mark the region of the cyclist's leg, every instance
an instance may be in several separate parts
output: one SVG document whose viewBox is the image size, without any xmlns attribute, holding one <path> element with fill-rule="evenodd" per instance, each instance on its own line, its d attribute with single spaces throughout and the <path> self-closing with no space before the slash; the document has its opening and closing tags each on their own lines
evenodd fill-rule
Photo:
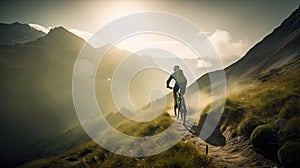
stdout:
<svg viewBox="0 0 300 168">
<path fill-rule="evenodd" d="M 179 114 L 179 106 L 177 93 L 179 89 L 179 87 L 177 83 L 176 83 L 173 88 L 173 92 L 174 102 L 174 112 L 176 117 L 176 108 L 178 112 L 177 113 L 177 117 Z"/>
<path fill-rule="evenodd" d="M 175 116 L 177 116 L 176 111 L 177 108 L 178 110 L 178 105 L 177 101 L 178 103 L 177 93 L 175 92 L 173 92 L 174 102 L 174 112 Z"/>
<path fill-rule="evenodd" d="M 185 103 L 184 96 L 186 89 L 186 84 L 181 84 L 179 85 L 180 91 L 181 99 L 180 103 L 181 101 L 180 105 L 181 117 L 183 121 L 183 124 L 185 124 L 186 116 L 187 111 Z"/>
<path fill-rule="evenodd" d="M 182 121 L 184 121 L 184 115 L 185 111 L 183 102 L 184 100 L 183 96 L 182 98 L 181 96 L 180 101 L 181 99 L 180 104 L 181 118 Z"/>
<path fill-rule="evenodd" d="M 183 120 L 183 124 L 185 124 L 187 111 L 184 97 L 182 97 L 181 103 L 182 113 L 181 111 L 183 119 L 181 120 Z"/>
<path fill-rule="evenodd" d="M 180 118 L 178 117 L 182 114 L 181 103 L 181 98 L 180 93 L 177 93 L 178 103 L 178 114 L 177 118 Z M 182 120 L 182 115 L 181 118 Z"/>
</svg>

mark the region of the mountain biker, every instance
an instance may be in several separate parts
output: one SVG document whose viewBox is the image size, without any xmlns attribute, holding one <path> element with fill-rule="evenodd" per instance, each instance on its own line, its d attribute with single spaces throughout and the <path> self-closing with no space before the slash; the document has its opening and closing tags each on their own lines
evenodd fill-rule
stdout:
<svg viewBox="0 0 300 168">
<path fill-rule="evenodd" d="M 183 99 L 184 93 L 185 95 L 187 81 L 185 76 L 183 73 L 183 72 L 178 65 L 175 65 L 173 69 L 174 71 L 169 77 L 166 83 L 168 89 L 173 89 L 174 103 L 174 110 L 175 116 L 179 117 L 179 112 L 181 112 L 181 119 L 183 119 L 183 123 L 185 124 L 186 107 L 185 106 L 184 97 Z M 175 84 L 174 87 L 169 86 L 170 83 L 173 78 L 175 80 Z M 176 114 L 176 109 L 178 109 L 178 114 Z M 179 96 L 177 95 L 179 92 Z M 178 106 L 180 105 L 181 107 Z M 178 99 L 179 97 L 179 101 Z"/>
</svg>

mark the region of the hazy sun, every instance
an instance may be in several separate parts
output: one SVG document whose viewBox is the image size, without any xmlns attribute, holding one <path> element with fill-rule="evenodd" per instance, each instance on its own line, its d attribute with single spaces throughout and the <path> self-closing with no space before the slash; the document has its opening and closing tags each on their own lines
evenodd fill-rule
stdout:
<svg viewBox="0 0 300 168">
<path fill-rule="evenodd" d="M 104 23 L 108 23 L 114 20 L 115 19 L 132 14 L 140 12 L 144 11 L 143 10 L 138 2 L 134 1 L 115 1 L 105 4 L 106 7 L 104 8 L 100 8 L 103 10 L 99 11 L 101 14 L 99 16 L 102 21 L 104 21 Z M 102 3 L 101 5 L 103 5 Z"/>
</svg>

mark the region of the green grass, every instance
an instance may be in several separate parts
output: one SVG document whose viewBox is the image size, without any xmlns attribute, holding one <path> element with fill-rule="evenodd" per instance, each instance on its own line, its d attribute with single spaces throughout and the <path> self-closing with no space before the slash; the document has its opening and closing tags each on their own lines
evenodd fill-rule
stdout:
<svg viewBox="0 0 300 168">
<path fill-rule="evenodd" d="M 245 110 L 240 101 L 238 101 L 230 97 L 231 98 L 227 98 L 225 104 L 224 109 L 219 122 L 219 127 L 223 133 L 228 127 L 230 130 L 234 130 L 243 119 L 243 118 L 245 114 Z M 207 118 L 205 117 L 209 114 L 207 113 L 216 113 L 222 103 L 223 102 L 216 102 L 214 107 L 211 107 L 211 104 L 208 104 L 204 109 L 201 115 L 201 118 Z M 212 119 L 216 120 L 214 121 L 217 122 L 218 122 L 218 118 L 217 117 L 219 115 L 211 115 L 216 117 Z"/>
<path fill-rule="evenodd" d="M 299 125 L 300 121 L 300 117 L 297 116 L 297 117 L 289 119 L 290 120 L 287 120 L 286 124 L 283 130 L 279 132 L 280 134 L 280 136 L 281 140 L 286 142 L 287 141 L 293 140 L 294 141 L 299 141 L 300 139 L 300 127 Z"/>
<path fill-rule="evenodd" d="M 277 153 L 280 144 L 277 135 L 277 131 L 274 127 L 274 125 L 273 125 L 267 124 L 269 125 L 261 125 L 256 127 L 251 134 L 250 140 L 253 145 L 258 149 L 260 150 L 258 151 L 266 156 L 266 157 L 275 161 L 277 160 Z"/>
<path fill-rule="evenodd" d="M 280 109 L 279 116 L 280 118 L 289 119 L 290 119 L 295 116 L 300 116 L 300 112 L 299 114 L 300 108 L 300 100 L 299 102 L 300 97 L 295 96 L 297 95 L 292 95 L 294 98 L 287 101 L 281 110 Z"/>
<path fill-rule="evenodd" d="M 289 161 L 280 158 L 286 158 L 292 160 L 299 155 L 291 155 L 286 151 L 294 152 L 293 148 L 283 147 L 289 142 L 299 142 L 300 138 L 300 78 L 298 77 L 299 69 L 297 69 L 290 70 L 271 78 L 264 82 L 260 82 L 259 80 L 250 80 L 244 84 L 234 88 L 234 92 L 228 91 L 227 97 L 223 113 L 219 125 L 221 131 L 229 130 L 233 133 L 241 134 L 249 138 L 256 149 L 261 153 L 268 158 L 278 162 L 280 161 L 284 166 Z M 217 106 L 210 108 L 211 105 L 207 105 L 204 109 L 201 117 L 205 118 L 208 113 L 213 113 L 215 109 L 220 108 Z M 282 119 L 286 122 L 283 128 L 275 128 L 275 123 L 278 119 Z M 277 156 L 278 149 L 282 151 L 280 157 Z M 286 153 L 282 154 L 284 150 Z"/>
<path fill-rule="evenodd" d="M 239 125 L 238 130 L 240 130 L 241 133 L 247 137 L 250 137 L 251 135 L 251 134 L 256 127 L 263 124 L 263 122 L 258 118 L 257 118 L 251 117 L 253 118 L 249 118 L 243 119 Z"/>
</svg>

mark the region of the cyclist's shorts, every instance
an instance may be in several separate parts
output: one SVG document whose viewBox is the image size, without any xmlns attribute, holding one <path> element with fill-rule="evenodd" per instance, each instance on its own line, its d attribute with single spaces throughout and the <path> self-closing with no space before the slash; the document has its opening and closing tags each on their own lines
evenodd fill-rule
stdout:
<svg viewBox="0 0 300 168">
<path fill-rule="evenodd" d="M 179 88 L 180 90 L 179 89 L 180 95 L 184 95 L 186 90 L 186 84 L 184 83 L 182 84 L 178 84 L 179 86 Z"/>
</svg>

